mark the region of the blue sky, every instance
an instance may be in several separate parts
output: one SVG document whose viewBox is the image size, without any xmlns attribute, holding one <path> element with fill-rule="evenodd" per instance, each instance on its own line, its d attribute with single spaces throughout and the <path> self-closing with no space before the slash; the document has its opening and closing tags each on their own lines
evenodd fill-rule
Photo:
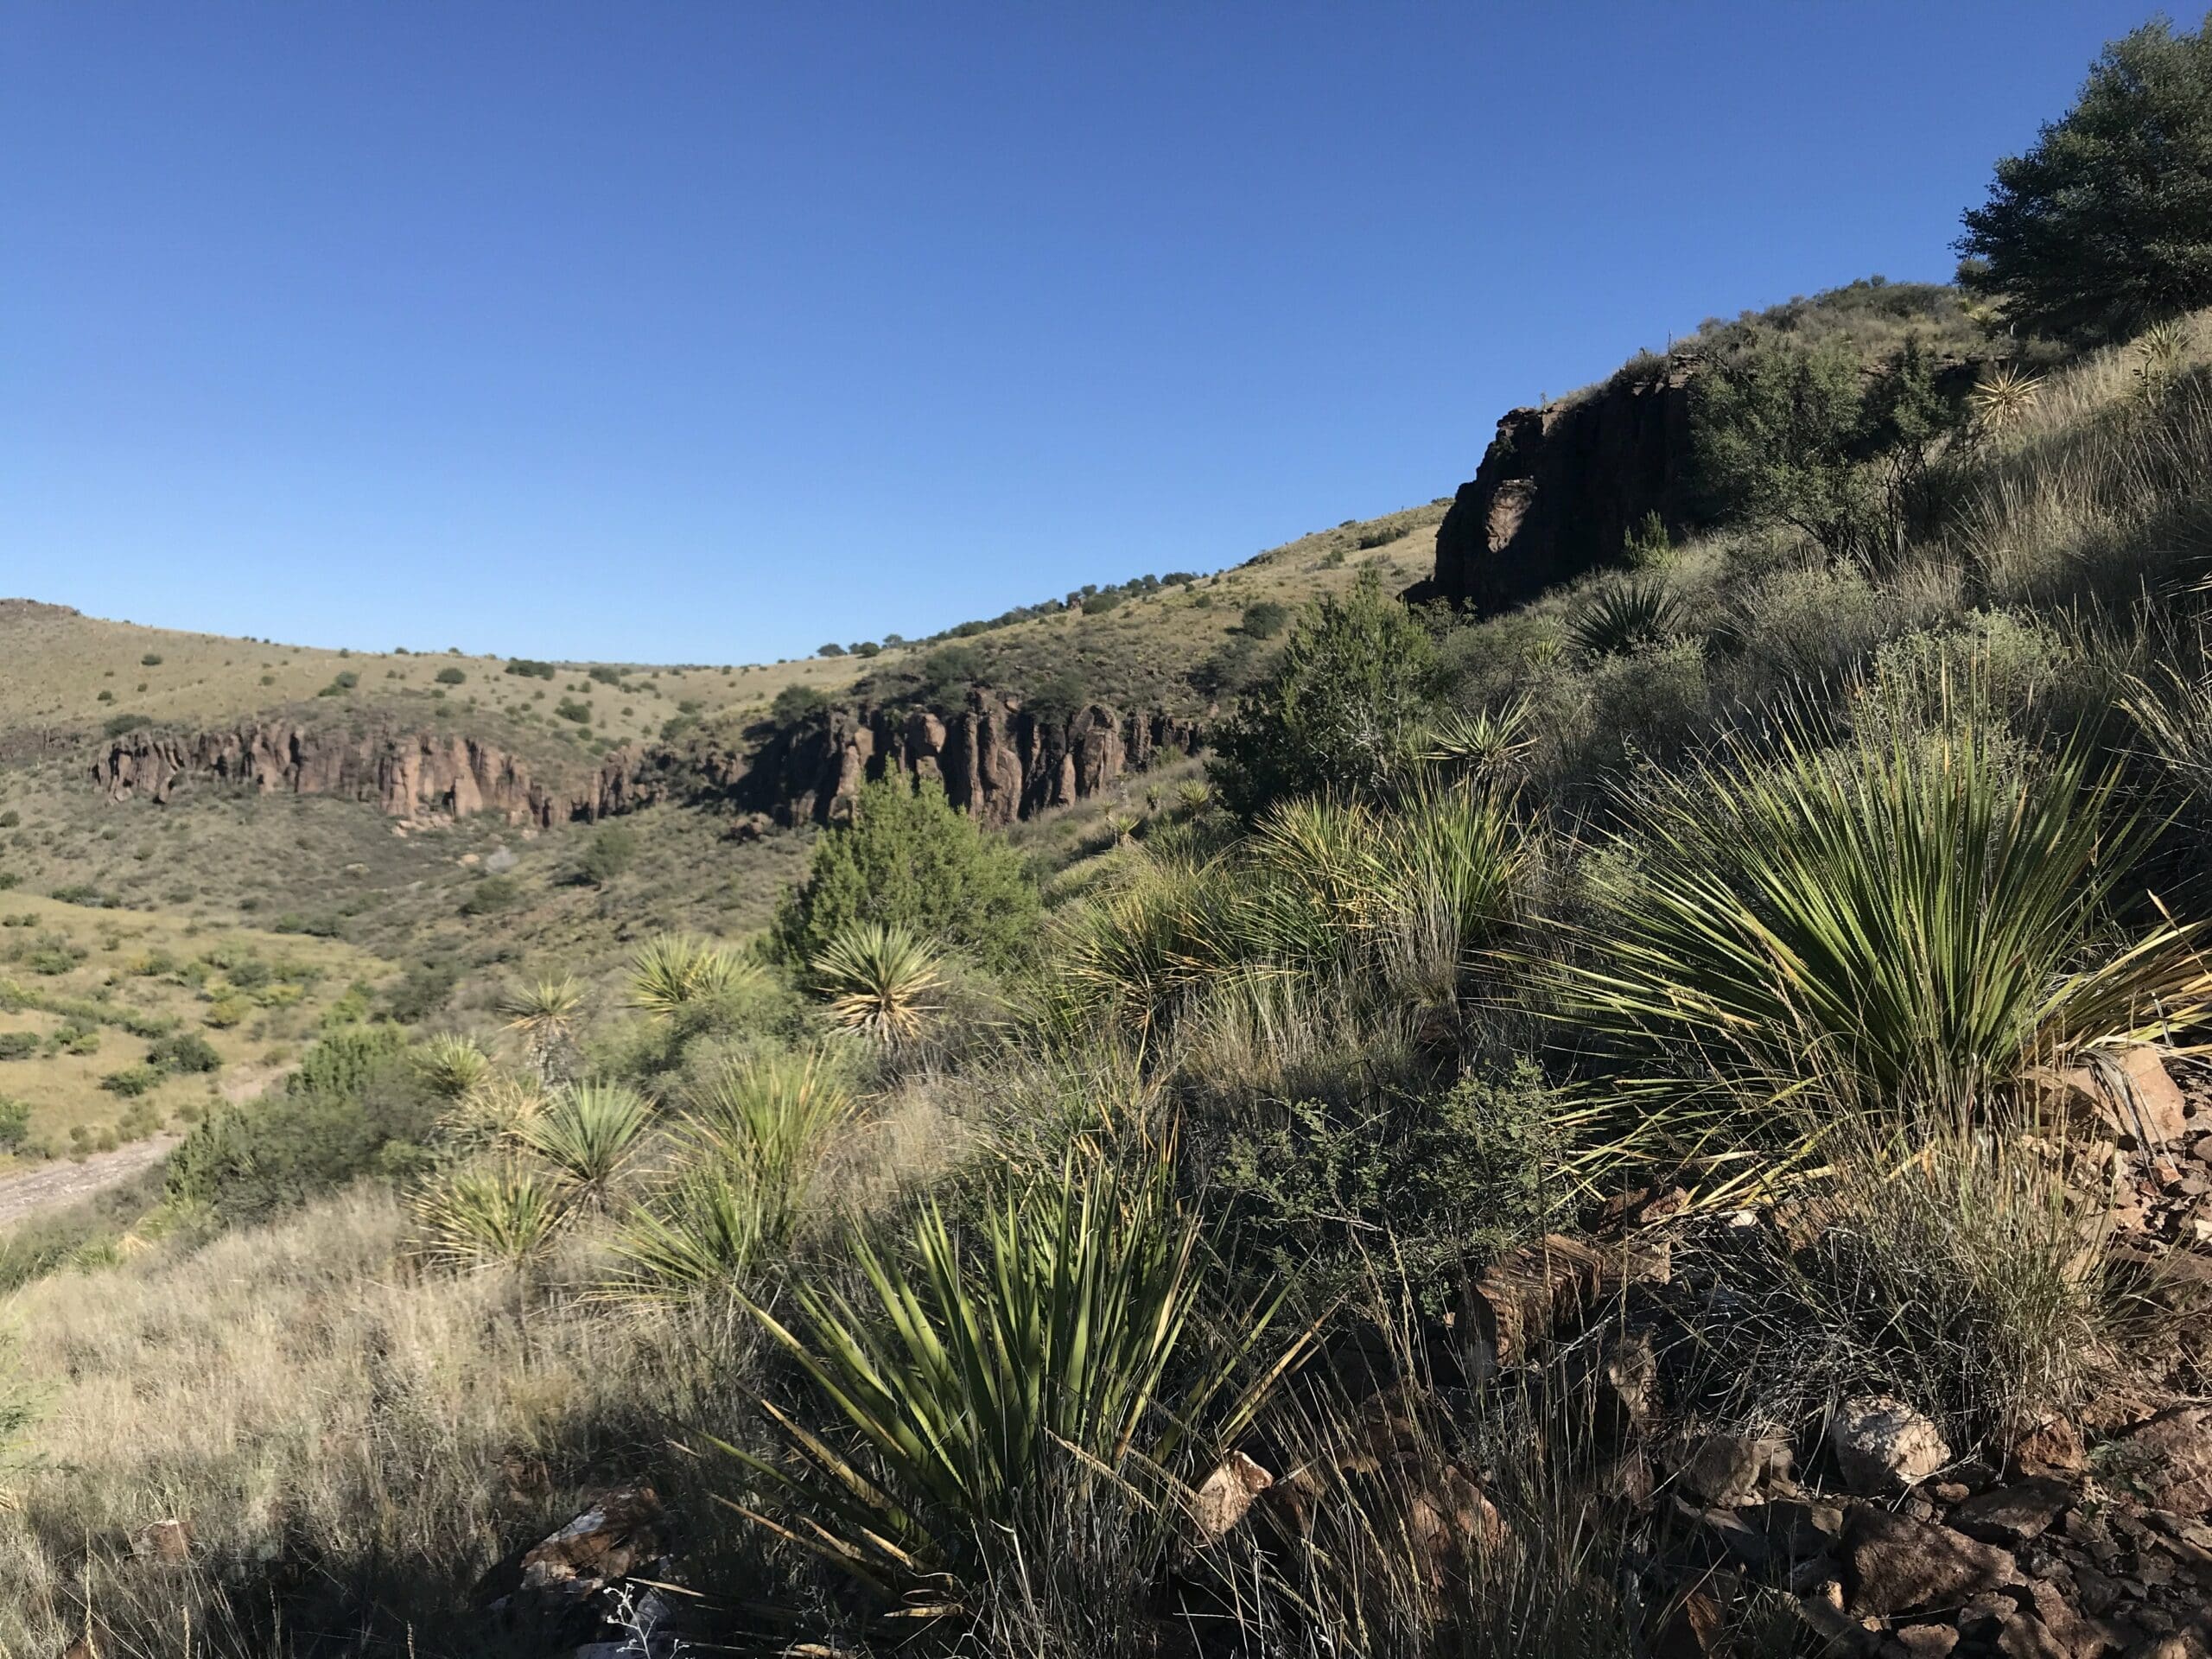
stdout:
<svg viewBox="0 0 2212 1659">
<path fill-rule="evenodd" d="M 1992 162 L 2063 110 L 2100 44 L 2144 19 L 2137 4 L 902 4 L 66 3 L 20 0 L 0 11 L 0 588 L 144 622 L 311 643 L 643 660 L 753 661 L 894 631 L 913 635 L 1094 581 L 1226 564 L 1312 529 L 1445 495 L 1471 474 L 1500 412 L 1588 380 L 1702 320 L 1878 271 L 1896 279 L 1948 276 L 1958 211 L 1983 194 Z"/>
</svg>

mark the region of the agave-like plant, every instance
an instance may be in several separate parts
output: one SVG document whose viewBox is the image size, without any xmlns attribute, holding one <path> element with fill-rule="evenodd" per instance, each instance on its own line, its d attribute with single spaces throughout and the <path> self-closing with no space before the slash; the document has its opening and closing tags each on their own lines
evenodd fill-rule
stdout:
<svg viewBox="0 0 2212 1659">
<path fill-rule="evenodd" d="M 658 1019 L 671 1019 L 696 1006 L 718 1000 L 760 981 L 763 971 L 724 945 L 690 936 L 666 932 L 647 941 L 632 957 L 626 1005 Z"/>
<path fill-rule="evenodd" d="M 423 1190 L 412 1202 L 420 1254 L 442 1265 L 462 1268 L 494 1264 L 524 1265 L 545 1255 L 570 1217 L 566 1194 L 560 1183 L 542 1172 L 511 1164 L 457 1169 Z"/>
<path fill-rule="evenodd" d="M 705 1160 L 686 1168 L 653 1201 L 635 1210 L 610 1243 L 625 1269 L 613 1288 L 619 1297 L 654 1301 L 683 1301 L 716 1292 L 735 1289 L 768 1239 L 758 1184 L 718 1161 Z"/>
<path fill-rule="evenodd" d="M 585 1082 L 570 1084 L 551 1096 L 542 1110 L 521 1124 L 517 1135 L 522 1145 L 547 1162 L 581 1198 L 602 1204 L 613 1182 L 639 1150 L 654 1116 L 652 1104 L 636 1090 L 619 1084 Z"/>
<path fill-rule="evenodd" d="M 561 1074 L 572 1054 L 587 1003 L 584 988 L 572 975 L 536 980 L 511 993 L 502 1002 L 502 1012 L 508 1017 L 508 1028 L 519 1033 L 542 1078 L 550 1082 Z"/>
<path fill-rule="evenodd" d="M 1563 1017 L 1677 1062 L 1670 1090 L 1695 1090 L 1697 1071 L 1734 1099 L 1782 1100 L 1811 1086 L 1863 1104 L 1955 1106 L 2000 1094 L 2031 1072 L 2103 1044 L 2162 1037 L 2202 1022 L 2212 1006 L 2212 977 L 2195 947 L 2199 927 L 2159 923 L 2101 960 L 2094 956 L 2152 829 L 2120 803 L 2116 772 L 2094 774 L 2078 753 L 2023 771 L 1980 729 L 1825 750 L 1802 724 L 1787 723 L 1769 753 L 1740 741 L 1725 757 L 1654 788 L 1631 857 L 1599 866 L 1592 891 L 1601 918 L 1586 931 L 1587 957 L 1559 970 Z"/>
<path fill-rule="evenodd" d="M 941 963 L 931 949 L 901 926 L 861 921 L 840 931 L 817 955 L 812 966 L 816 986 L 826 996 L 831 1022 L 892 1048 L 909 1045 L 919 1039 L 939 1005 L 944 980 Z"/>
<path fill-rule="evenodd" d="M 2019 426 L 2041 400 L 2043 377 L 2010 362 L 1999 364 L 1985 372 L 1968 393 L 1969 413 L 1975 431 L 1986 437 L 1999 437 Z"/>
<path fill-rule="evenodd" d="M 1190 1490 L 1177 1476 L 1243 1429 L 1267 1389 L 1303 1352 L 1300 1339 L 1232 1395 L 1271 1331 L 1279 1300 L 1207 1322 L 1210 1332 L 1234 1333 L 1202 1357 L 1187 1338 L 1205 1294 L 1201 1221 L 1176 1200 L 1170 1151 L 1131 1176 L 1100 1160 L 1007 1193 L 982 1219 L 976 1249 L 969 1249 L 935 1205 L 925 1205 L 894 1240 L 856 1233 L 852 1248 L 867 1288 L 855 1299 L 810 1281 L 796 1287 L 791 1325 L 757 1307 L 753 1315 L 814 1382 L 819 1407 L 835 1427 L 820 1433 L 764 1400 L 782 1449 L 766 1459 L 725 1446 L 753 1478 L 741 1510 L 915 1612 L 975 1611 L 996 1567 L 1065 1547 L 1060 1524 L 1071 1492 L 1095 1491 L 1128 1504 L 1135 1524 L 1172 1524 Z M 1172 1368 L 1180 1386 L 1171 1410 L 1160 1396 Z"/>
<path fill-rule="evenodd" d="M 433 1093 L 448 1101 L 461 1101 L 483 1084 L 491 1074 L 493 1062 L 474 1039 L 453 1033 L 435 1034 L 416 1049 L 414 1055 L 416 1068 Z"/>
<path fill-rule="evenodd" d="M 687 1135 L 702 1165 L 718 1165 L 734 1173 L 749 1193 L 761 1236 L 779 1246 L 788 1237 L 804 1205 L 807 1192 L 834 1135 L 851 1121 L 857 1105 L 838 1065 L 827 1054 L 779 1052 L 727 1065 L 687 1100 L 692 1115 Z"/>
<path fill-rule="evenodd" d="M 1579 649 L 1594 655 L 1618 654 L 1665 639 L 1676 630 L 1681 613 L 1675 601 L 1661 582 L 1632 580 L 1608 585 L 1599 590 L 1568 625 L 1568 638 Z"/>
<path fill-rule="evenodd" d="M 1451 709 L 1439 717 L 1432 728 L 1423 758 L 1437 765 L 1478 774 L 1503 775 L 1510 772 L 1534 744 L 1531 703 L 1526 696 L 1516 696 L 1500 708 L 1482 709 L 1472 714 Z"/>
</svg>

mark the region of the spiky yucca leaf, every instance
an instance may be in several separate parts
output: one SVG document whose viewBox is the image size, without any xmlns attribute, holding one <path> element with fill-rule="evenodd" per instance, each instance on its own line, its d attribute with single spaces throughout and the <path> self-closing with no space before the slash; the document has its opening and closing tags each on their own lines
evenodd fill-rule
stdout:
<svg viewBox="0 0 2212 1659">
<path fill-rule="evenodd" d="M 565 1195 L 558 1181 L 540 1172 L 509 1164 L 457 1169 L 419 1193 L 413 1204 L 422 1255 L 445 1266 L 464 1268 L 491 1264 L 521 1265 L 540 1257 L 550 1249 L 569 1217 Z"/>
<path fill-rule="evenodd" d="M 626 1004 L 659 1020 L 673 1018 L 691 1007 L 722 998 L 761 981 L 763 971 L 725 946 L 701 938 L 672 933 L 658 935 L 643 944 L 632 958 Z"/>
<path fill-rule="evenodd" d="M 1680 609 L 1662 583 L 1630 580 L 1601 588 L 1569 624 L 1569 638 L 1577 647 L 1593 654 L 1615 654 L 1630 651 L 1639 645 L 1662 640 L 1675 630 Z"/>
<path fill-rule="evenodd" d="M 777 1052 L 728 1065 L 688 1099 L 693 1115 L 688 1137 L 706 1162 L 718 1163 L 734 1173 L 749 1192 L 762 1236 L 778 1245 L 786 1240 L 805 1199 L 807 1190 L 833 1138 L 853 1117 L 857 1105 L 839 1067 L 823 1053 Z"/>
<path fill-rule="evenodd" d="M 861 1580 L 920 1607 L 972 1605 L 1000 1563 L 1053 1548 L 1069 1490 L 1103 1490 L 1128 1503 L 1137 1524 L 1173 1515 L 1186 1447 L 1208 1449 L 1246 1424 L 1262 1392 L 1303 1351 L 1297 1342 L 1239 1398 L 1221 1405 L 1268 1336 L 1278 1303 L 1227 1317 L 1216 1327 L 1238 1333 L 1186 1377 L 1170 1413 L 1158 1396 L 1171 1366 L 1189 1359 L 1186 1332 L 1201 1303 L 1201 1224 L 1175 1200 L 1170 1149 L 1133 1176 L 1098 1162 L 1004 1196 L 981 1222 L 980 1254 L 965 1249 L 940 1211 L 926 1205 L 893 1241 L 857 1233 L 852 1248 L 868 1288 L 856 1300 L 809 1281 L 794 1289 L 798 1316 L 791 1326 L 756 1307 L 759 1322 L 806 1372 L 835 1430 L 818 1433 L 763 1402 L 784 1445 L 781 1457 L 761 1459 L 731 1447 L 776 1514 L 759 1516 Z"/>
<path fill-rule="evenodd" d="M 1656 786 L 1631 857 L 1599 868 L 1593 891 L 1602 919 L 1587 932 L 1588 960 L 1560 970 L 1564 1016 L 1699 1069 L 1737 1096 L 1774 1100 L 1815 1083 L 1859 1102 L 1962 1103 L 2100 1044 L 2166 1033 L 2202 1022 L 2212 1001 L 2212 978 L 2194 947 L 2198 928 L 2159 924 L 2100 960 L 2090 954 L 2148 838 L 2142 819 L 2120 808 L 2115 772 L 2093 776 L 2077 753 L 2016 776 L 1979 728 L 1930 740 L 1823 751 L 1807 731 L 1786 724 L 1770 753 L 1739 742 L 1729 756 Z"/>
<path fill-rule="evenodd" d="M 888 1046 L 906 1046 L 919 1039 L 939 1004 L 944 973 L 935 952 L 902 927 L 862 921 L 841 931 L 816 957 L 812 969 L 817 987 L 827 998 L 831 1022 Z"/>
<path fill-rule="evenodd" d="M 586 1082 L 571 1084 L 553 1095 L 540 1111 L 523 1122 L 517 1132 L 519 1142 L 548 1163 L 584 1198 L 601 1202 L 615 1178 L 638 1151 L 654 1116 L 651 1103 L 636 1090 L 618 1084 Z"/>
<path fill-rule="evenodd" d="M 502 1002 L 502 1011 L 508 1018 L 508 1028 L 519 1033 L 543 1077 L 550 1080 L 561 1071 L 572 1050 L 585 1012 L 586 995 L 582 984 L 572 975 L 537 980 L 515 989 Z"/>
<path fill-rule="evenodd" d="M 473 1039 L 451 1033 L 442 1033 L 429 1038 L 414 1052 L 416 1065 L 432 1091 L 448 1101 L 461 1101 L 482 1084 L 491 1073 L 491 1059 Z"/>
<path fill-rule="evenodd" d="M 1969 407 L 1975 430 L 1991 437 L 2000 436 L 2021 424 L 2039 402 L 2043 388 L 2042 377 L 2013 363 L 1998 364 L 1981 377 L 1968 394 Z"/>
<path fill-rule="evenodd" d="M 626 1267 L 614 1288 L 618 1295 L 639 1300 L 678 1301 L 735 1288 L 768 1238 L 757 1185 L 741 1173 L 711 1160 L 686 1168 L 652 1203 L 635 1209 L 610 1245 Z"/>
<path fill-rule="evenodd" d="M 1451 709 L 1439 716 L 1432 728 L 1424 758 L 1437 765 L 1481 773 L 1503 773 L 1515 766 L 1535 741 L 1529 729 L 1533 709 L 1527 697 L 1516 697 L 1497 709 L 1486 709 L 1472 714 Z"/>
</svg>

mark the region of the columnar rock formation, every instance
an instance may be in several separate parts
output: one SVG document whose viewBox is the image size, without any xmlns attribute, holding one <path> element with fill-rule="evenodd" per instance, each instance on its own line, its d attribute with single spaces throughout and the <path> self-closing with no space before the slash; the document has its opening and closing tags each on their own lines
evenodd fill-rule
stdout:
<svg viewBox="0 0 2212 1659">
<path fill-rule="evenodd" d="M 865 707 L 782 731 L 742 754 L 713 753 L 702 758 L 702 770 L 734 803 L 788 824 L 840 819 L 862 781 L 899 773 L 941 781 L 951 804 L 998 826 L 1101 793 L 1128 772 L 1147 770 L 1159 756 L 1195 753 L 1200 738 L 1198 722 L 1157 712 L 1124 715 L 1102 704 L 1090 704 L 1065 719 L 1043 717 L 1023 709 L 1018 700 L 977 690 L 967 708 L 944 719 L 926 710 Z"/>
<path fill-rule="evenodd" d="M 1198 747 L 1197 722 L 1156 713 L 1127 716 L 1095 703 L 1061 721 L 1026 713 L 1018 701 L 979 691 L 950 720 L 923 710 L 861 708 L 770 732 L 739 749 L 626 748 L 611 753 L 581 779 L 542 782 L 518 756 L 469 736 L 389 729 L 357 732 L 278 720 L 191 734 L 144 728 L 110 740 L 93 761 L 92 778 L 113 802 L 137 798 L 164 804 L 194 779 L 271 792 L 330 796 L 372 804 L 397 820 L 455 819 L 487 812 L 538 828 L 601 818 L 668 798 L 715 798 L 787 825 L 841 819 L 863 781 L 899 772 L 941 780 L 951 802 L 995 826 L 1096 795 L 1162 753 L 1189 753 Z"/>
<path fill-rule="evenodd" d="M 1647 374 L 1627 372 L 1577 397 L 1546 407 L 1514 409 L 1502 419 L 1473 480 L 1461 486 L 1437 534 L 1434 575 L 1409 592 L 1409 599 L 1442 598 L 1485 612 L 1505 608 L 1619 556 L 1627 534 L 1655 511 L 1675 533 L 1687 527 L 1691 512 L 1689 391 L 1696 359 L 1678 359 Z"/>
<path fill-rule="evenodd" d="M 632 748 L 610 753 L 591 773 L 573 783 L 551 786 L 534 779 L 526 763 L 501 749 L 463 735 L 383 730 L 358 733 L 278 721 L 188 735 L 148 728 L 115 738 L 93 762 L 93 780 L 115 801 L 137 797 L 164 804 L 193 777 L 254 788 L 260 792 L 331 796 L 377 804 L 388 816 L 406 819 L 497 813 L 515 823 L 547 826 L 631 810 L 658 796 L 657 757 Z"/>
</svg>

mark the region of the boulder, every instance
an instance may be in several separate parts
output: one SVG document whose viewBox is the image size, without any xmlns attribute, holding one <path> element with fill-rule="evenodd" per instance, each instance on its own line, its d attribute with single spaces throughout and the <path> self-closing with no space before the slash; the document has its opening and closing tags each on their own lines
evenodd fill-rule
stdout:
<svg viewBox="0 0 2212 1659">
<path fill-rule="evenodd" d="M 2157 1507 L 2189 1518 L 2212 1513 L 2212 1406 L 2177 1406 L 2160 1412 L 2120 1437 L 2116 1444 L 2120 1474 Z"/>
<path fill-rule="evenodd" d="M 1846 1401 L 1831 1419 L 1828 1435 L 1842 1477 L 1852 1491 L 1873 1495 L 1902 1491 L 1926 1479 L 1950 1460 L 1953 1451 L 1932 1421 L 1907 1403 L 1891 1395 L 1862 1395 Z"/>
<path fill-rule="evenodd" d="M 1216 1543 L 1240 1525 L 1259 1496 L 1274 1484 L 1273 1474 L 1242 1452 L 1231 1451 L 1198 1487 L 1192 1503 L 1191 1518 L 1201 1546 Z"/>
<path fill-rule="evenodd" d="M 2181 1144 L 2191 1132 L 2186 1099 L 2168 1072 L 2157 1049 L 2148 1045 L 2133 1045 L 2118 1050 L 2099 1052 L 2060 1075 L 2063 1088 L 2075 1109 L 2126 1141 L 2147 1149 Z"/>
<path fill-rule="evenodd" d="M 1955 1529 L 1987 1542 L 2015 1546 L 2041 1535 L 2075 1500 L 2075 1491 L 2065 1482 L 2051 1478 L 2032 1478 L 1992 1488 L 1958 1504 L 1947 1517 L 1947 1523 Z"/>
<path fill-rule="evenodd" d="M 190 1522 L 172 1517 L 150 1523 L 131 1535 L 130 1544 L 133 1555 L 139 1559 L 174 1564 L 189 1560 L 194 1535 Z"/>
<path fill-rule="evenodd" d="M 2009 1552 L 1974 1541 L 1946 1528 L 1918 1522 L 1870 1504 L 1855 1505 L 1846 1520 L 1840 1551 L 1848 1611 L 1855 1614 L 1886 1617 L 1961 1605 L 1974 1595 L 2011 1583 L 2018 1576 L 2015 1558 Z"/>
</svg>

